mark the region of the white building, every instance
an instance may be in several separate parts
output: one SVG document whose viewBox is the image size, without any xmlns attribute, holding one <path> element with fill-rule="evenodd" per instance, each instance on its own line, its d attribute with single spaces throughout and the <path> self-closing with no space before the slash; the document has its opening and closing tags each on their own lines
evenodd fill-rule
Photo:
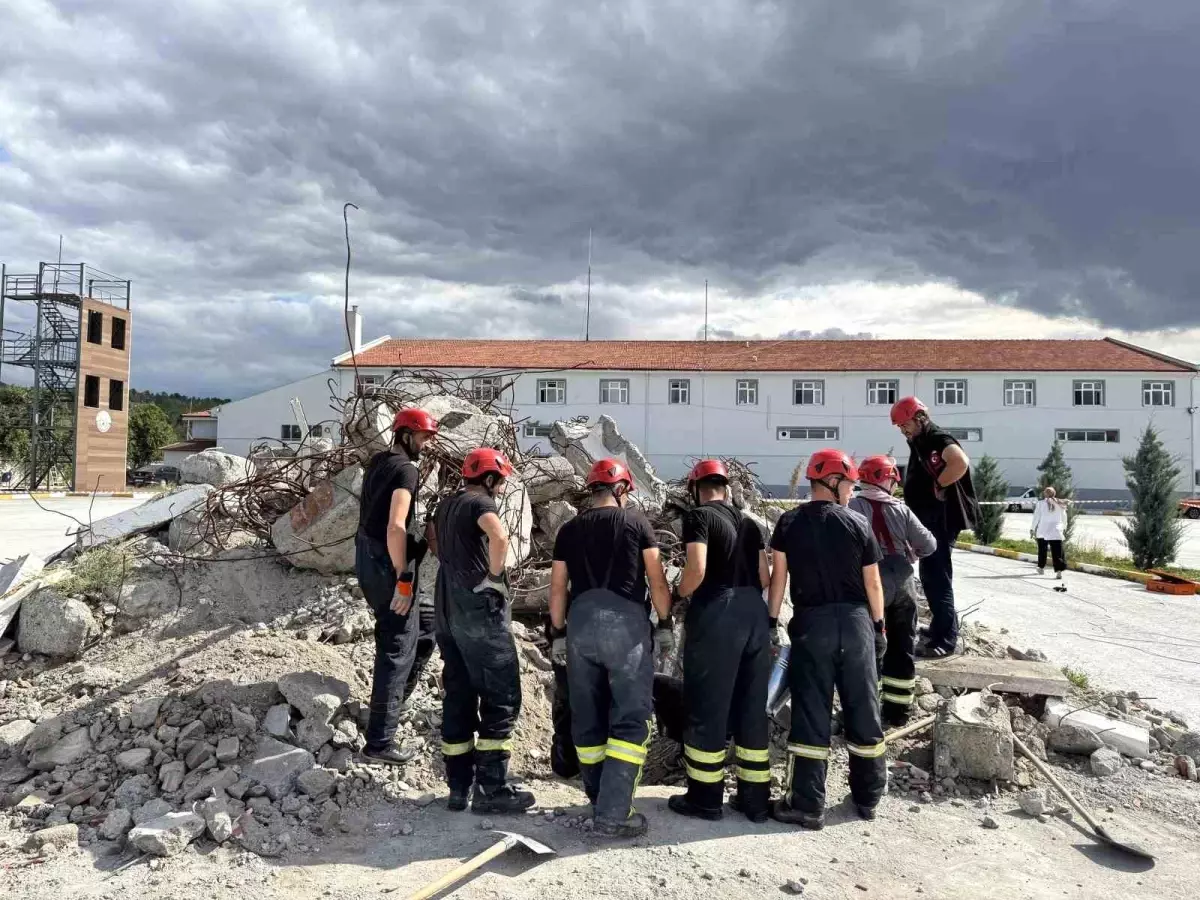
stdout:
<svg viewBox="0 0 1200 900">
<path fill-rule="evenodd" d="M 1081 499 L 1126 496 L 1122 457 L 1132 453 L 1146 424 L 1153 423 L 1185 472 L 1180 489 L 1193 491 L 1200 483 L 1197 407 L 1200 403 L 1200 370 L 1194 365 L 1112 339 L 1071 341 L 973 340 L 759 341 L 744 342 L 477 340 L 380 340 L 361 346 L 356 356 L 360 378 L 369 384 L 406 370 L 434 370 L 462 379 L 484 398 L 501 391 L 500 403 L 520 422 L 523 447 L 548 449 L 548 427 L 554 420 L 609 414 L 668 479 L 682 475 L 697 456 L 734 456 L 752 463 L 765 485 L 778 495 L 786 491 L 796 464 L 823 446 L 839 446 L 857 457 L 890 451 L 905 463 L 908 449 L 887 415 L 895 398 L 915 393 L 929 405 L 933 419 L 957 435 L 970 456 L 994 456 L 1013 489 L 1037 483 L 1037 468 L 1056 436 L 1061 442 Z M 349 352 L 334 359 L 329 371 L 217 408 L 219 445 L 242 454 L 261 437 L 298 441 L 300 433 L 288 401 L 298 397 L 311 424 L 332 417 L 330 382 L 341 396 L 349 395 L 355 380 Z"/>
<path fill-rule="evenodd" d="M 186 428 L 185 440 L 162 447 L 162 462 L 167 465 L 177 466 L 188 456 L 216 446 L 217 442 L 217 420 L 209 410 L 183 414 L 182 418 Z"/>
</svg>

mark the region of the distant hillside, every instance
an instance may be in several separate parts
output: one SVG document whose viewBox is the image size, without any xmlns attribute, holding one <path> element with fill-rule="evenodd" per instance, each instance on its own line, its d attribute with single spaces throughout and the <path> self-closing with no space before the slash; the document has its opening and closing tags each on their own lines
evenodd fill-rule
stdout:
<svg viewBox="0 0 1200 900">
<path fill-rule="evenodd" d="M 186 396 L 178 393 L 140 391 L 135 389 L 130 392 L 131 404 L 148 403 L 158 406 L 166 415 L 181 440 L 185 435 L 185 429 L 181 418 L 184 413 L 202 411 L 218 405 L 229 403 L 228 399 L 210 397 L 206 398 Z"/>
</svg>

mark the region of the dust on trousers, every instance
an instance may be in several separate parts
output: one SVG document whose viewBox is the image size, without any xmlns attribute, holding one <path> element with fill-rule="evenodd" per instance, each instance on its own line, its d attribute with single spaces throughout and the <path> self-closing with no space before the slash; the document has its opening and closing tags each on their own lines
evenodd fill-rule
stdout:
<svg viewBox="0 0 1200 900">
<path fill-rule="evenodd" d="M 443 663 L 443 704 L 442 745 L 447 781 L 452 790 L 468 791 L 473 782 L 488 792 L 505 785 L 514 727 L 522 704 L 517 651 L 510 630 L 510 614 L 503 596 L 492 590 L 476 593 L 457 584 L 444 570 L 439 572 L 435 611 L 435 632 Z"/>
<path fill-rule="evenodd" d="M 571 601 L 567 625 L 568 670 L 571 726 L 584 787 L 599 820 L 624 823 L 632 813 L 632 798 L 640 779 L 650 740 L 650 721 L 653 704 L 653 673 L 651 625 L 644 607 L 603 588 L 586 591 Z"/>
<path fill-rule="evenodd" d="M 889 554 L 878 564 L 885 598 L 885 624 L 887 635 L 887 647 L 880 672 L 883 721 L 891 725 L 902 725 L 907 722 L 914 699 L 916 680 L 917 599 L 913 568 L 906 558 L 897 554 Z"/>
<path fill-rule="evenodd" d="M 696 807 L 712 811 L 720 810 L 724 799 L 723 784 L 729 731 L 734 736 L 738 801 L 743 812 L 750 815 L 768 812 L 770 780 L 766 702 L 772 661 L 767 610 L 760 591 L 746 587 L 729 589 L 691 602 L 685 619 L 684 690 L 687 718 L 684 734 L 684 759 L 688 786 L 687 799 Z"/>
<path fill-rule="evenodd" d="M 849 752 L 849 783 L 854 804 L 874 809 L 886 788 L 885 742 L 880 717 L 873 627 L 867 606 L 860 604 L 831 604 L 798 609 L 790 623 L 791 654 L 788 671 L 792 702 L 792 717 L 788 749 L 791 759 L 786 789 L 789 806 L 814 815 L 824 811 L 827 762 L 830 756 L 832 700 L 835 687 L 842 704 L 844 734 Z"/>
</svg>

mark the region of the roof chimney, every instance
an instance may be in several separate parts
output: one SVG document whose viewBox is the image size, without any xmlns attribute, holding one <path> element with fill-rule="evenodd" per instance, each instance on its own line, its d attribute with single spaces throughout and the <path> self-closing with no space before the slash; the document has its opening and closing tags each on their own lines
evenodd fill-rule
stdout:
<svg viewBox="0 0 1200 900">
<path fill-rule="evenodd" d="M 349 352 L 358 353 L 362 347 L 362 317 L 359 311 L 358 305 L 354 305 L 346 315 L 346 327 L 350 341 Z"/>
</svg>

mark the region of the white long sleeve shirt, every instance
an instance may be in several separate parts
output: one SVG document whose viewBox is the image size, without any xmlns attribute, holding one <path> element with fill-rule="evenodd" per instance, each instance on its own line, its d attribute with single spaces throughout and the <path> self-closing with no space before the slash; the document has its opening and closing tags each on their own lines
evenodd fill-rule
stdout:
<svg viewBox="0 0 1200 900">
<path fill-rule="evenodd" d="M 1047 540 L 1063 540 L 1067 521 L 1067 511 L 1065 505 L 1059 502 L 1051 502 L 1044 498 L 1036 503 L 1033 513 L 1033 523 L 1032 528 L 1036 538 Z"/>
</svg>

